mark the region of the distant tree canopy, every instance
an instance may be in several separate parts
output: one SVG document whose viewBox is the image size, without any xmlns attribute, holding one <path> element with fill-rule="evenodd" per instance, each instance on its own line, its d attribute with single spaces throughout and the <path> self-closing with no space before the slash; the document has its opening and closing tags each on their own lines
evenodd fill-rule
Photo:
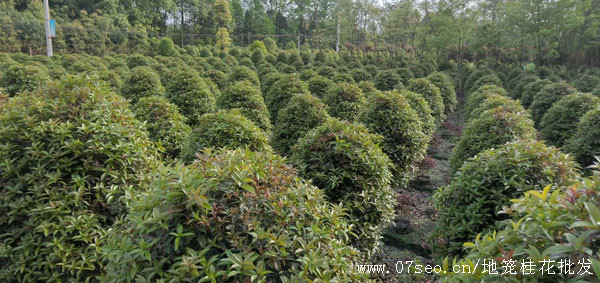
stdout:
<svg viewBox="0 0 600 283">
<path fill-rule="evenodd" d="M 600 47 L 597 43 L 600 38 L 600 5 L 594 0 L 568 1 L 519 0 L 511 1 L 483 0 L 370 1 L 366 0 L 274 1 L 258 0 L 121 0 L 52 0 L 50 4 L 51 16 L 57 20 L 57 36 L 54 43 L 57 52 L 82 53 L 105 55 L 108 51 L 149 53 L 149 47 L 158 43 L 156 39 L 167 35 L 179 46 L 214 43 L 219 28 L 226 28 L 234 45 L 245 45 L 270 36 L 282 47 L 300 42 L 318 48 L 335 48 L 339 24 L 341 51 L 352 54 L 385 51 L 400 57 L 395 51 L 400 48 L 421 54 L 432 53 L 457 61 L 485 59 L 491 63 L 533 62 L 538 65 L 557 64 L 600 66 Z M 43 9 L 41 1 L 25 0 L 8 0 L 0 2 L 0 50 L 7 52 L 22 52 L 42 55 L 44 47 Z"/>
</svg>

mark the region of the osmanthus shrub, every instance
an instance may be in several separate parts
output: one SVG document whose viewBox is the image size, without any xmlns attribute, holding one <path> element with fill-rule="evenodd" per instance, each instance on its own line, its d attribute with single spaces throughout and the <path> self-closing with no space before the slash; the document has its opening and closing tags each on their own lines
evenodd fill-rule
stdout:
<svg viewBox="0 0 600 283">
<path fill-rule="evenodd" d="M 514 79 L 508 86 L 510 89 L 509 91 L 511 98 L 516 99 L 520 99 L 524 91 L 525 87 L 529 84 L 538 80 L 540 79 L 536 76 L 530 73 L 523 73 Z"/>
<path fill-rule="evenodd" d="M 574 134 L 567 141 L 564 150 L 574 155 L 575 159 L 584 167 L 591 165 L 595 160 L 596 156 L 600 157 L 600 106 L 597 106 L 596 109 L 590 110 L 582 117 L 580 122 L 577 124 L 577 128 Z"/>
<path fill-rule="evenodd" d="M 517 262 L 517 272 L 523 274 L 518 268 L 520 263 L 531 260 L 539 269 L 546 261 L 546 266 L 552 265 L 551 272 L 531 272 L 526 278 L 534 282 L 567 282 L 571 281 L 588 282 L 597 282 L 600 271 L 599 263 L 600 259 L 596 246 L 600 235 L 594 231 L 600 230 L 598 219 L 600 198 L 600 166 L 596 165 L 592 176 L 583 179 L 572 185 L 566 185 L 526 191 L 527 187 L 522 189 L 523 193 L 501 212 L 509 218 L 498 223 L 496 231 L 482 234 L 467 241 L 463 244 L 468 255 L 454 262 L 458 265 L 467 265 L 480 259 L 502 259 Z M 450 270 L 445 274 L 441 274 L 441 282 L 463 282 L 482 281 L 491 282 L 506 281 L 506 276 L 501 274 L 510 272 L 506 264 L 497 264 L 498 274 L 484 273 L 480 265 L 473 273 L 454 273 Z M 590 268 L 585 272 L 583 262 Z"/>
<path fill-rule="evenodd" d="M 539 125 L 544 115 L 552 106 L 555 102 L 568 95 L 575 93 L 576 89 L 567 83 L 565 82 L 558 82 L 556 83 L 548 84 L 537 93 L 535 95 L 529 108 L 529 110 L 536 125 Z"/>
<path fill-rule="evenodd" d="M 120 94 L 126 98 L 130 99 L 134 105 L 141 97 L 160 96 L 164 96 L 165 90 L 162 84 L 159 76 L 155 71 L 148 67 L 144 66 L 140 66 L 135 68 L 129 73 L 121 87 Z"/>
<path fill-rule="evenodd" d="M 393 69 L 389 69 L 387 70 L 383 70 L 378 72 L 375 77 L 374 79 L 374 83 L 376 88 L 381 91 L 386 91 L 393 90 L 402 80 L 400 76 Z"/>
<path fill-rule="evenodd" d="M 424 133 L 421 120 L 417 112 L 411 108 L 407 98 L 397 91 L 389 91 L 391 92 L 379 93 L 371 96 L 363 109 L 357 117 L 357 121 L 364 124 L 371 132 L 376 133 L 382 136 L 381 146 L 383 151 L 390 159 L 394 165 L 392 169 L 394 183 L 400 185 L 406 185 L 409 180 L 413 163 L 423 158 L 427 148 L 429 140 L 428 136 Z"/>
<path fill-rule="evenodd" d="M 180 70 L 172 75 L 172 77 L 167 87 L 166 96 L 170 102 L 176 105 L 181 113 L 188 119 L 188 124 L 192 125 L 196 125 L 203 114 L 213 112 L 216 108 L 215 97 L 211 90 L 204 80 L 191 70 Z"/>
<path fill-rule="evenodd" d="M 186 123 L 186 118 L 180 114 L 176 106 L 170 103 L 166 98 L 160 96 L 142 97 L 132 108 L 136 118 L 141 121 L 146 123 L 146 128 L 152 141 L 159 143 L 165 157 L 172 159 L 179 157 L 181 151 L 184 143 L 187 139 L 192 129 Z"/>
<path fill-rule="evenodd" d="M 33 66 L 17 64 L 11 64 L 6 70 L 2 70 L 2 75 L 0 78 L 0 87 L 3 87 L 9 96 L 14 96 L 22 92 L 31 91 L 45 84 L 50 79 L 44 68 Z"/>
<path fill-rule="evenodd" d="M 406 68 L 399 68 L 395 69 L 395 71 L 400 77 L 400 82 L 404 85 L 408 85 L 408 84 L 410 80 L 415 78 L 414 74 L 413 73 L 410 69 Z"/>
<path fill-rule="evenodd" d="M 261 90 L 264 97 L 267 94 L 270 89 L 272 85 L 284 76 L 284 74 L 277 71 L 270 72 L 272 73 L 267 74 L 263 77 L 261 77 Z"/>
<path fill-rule="evenodd" d="M 300 72 L 299 76 L 301 80 L 305 81 L 309 81 L 311 79 L 316 76 L 318 76 L 318 73 L 312 69 L 307 69 Z"/>
<path fill-rule="evenodd" d="M 323 98 L 323 102 L 329 106 L 329 112 L 331 116 L 349 121 L 353 121 L 364 106 L 366 102 L 366 100 L 362 91 L 357 85 L 348 83 L 339 83 L 328 91 Z"/>
<path fill-rule="evenodd" d="M 218 112 L 206 114 L 200 117 L 197 125 L 191 129 L 192 131 L 184 145 L 182 152 L 181 157 L 185 162 L 191 162 L 196 158 L 196 154 L 207 148 L 226 148 L 233 149 L 247 147 L 251 150 L 256 151 L 271 151 L 268 136 L 250 120 L 243 116 L 239 109 L 233 110 L 222 110 Z"/>
<path fill-rule="evenodd" d="M 578 90 L 582 92 L 590 92 L 594 90 L 594 88 L 600 84 L 600 79 L 597 75 L 589 74 L 580 74 L 574 79 L 573 83 Z"/>
<path fill-rule="evenodd" d="M 456 108 L 457 104 L 457 99 L 455 91 L 454 86 L 450 77 L 446 73 L 440 72 L 435 72 L 426 77 L 428 80 L 440 89 L 440 93 L 443 99 L 445 108 L 445 113 L 453 112 Z"/>
<path fill-rule="evenodd" d="M 365 69 L 361 68 L 356 68 L 352 70 L 351 69 L 350 74 L 355 82 L 370 81 L 372 80 L 372 74 L 368 73 Z"/>
<path fill-rule="evenodd" d="M 265 104 L 262 94 L 258 88 L 248 81 L 241 81 L 229 86 L 217 99 L 217 106 L 221 109 L 239 109 L 243 115 L 254 123 L 265 132 L 269 132 L 272 127 L 269 112 Z"/>
<path fill-rule="evenodd" d="M 551 81 L 547 79 L 539 79 L 525 85 L 523 89 L 523 91 L 521 95 L 520 100 L 524 108 L 529 108 L 532 103 L 534 98 L 536 94 L 540 91 L 547 85 L 552 84 L 552 81 Z"/>
<path fill-rule="evenodd" d="M 560 147 L 564 145 L 568 138 L 574 135 L 577 129 L 577 125 L 583 116 L 589 111 L 597 108 L 600 104 L 600 98 L 597 97 L 589 93 L 575 93 L 564 97 L 555 103 L 546 113 L 543 117 L 540 123 L 540 127 L 541 137 L 549 143 L 549 144 Z"/>
<path fill-rule="evenodd" d="M 363 92 L 364 93 L 366 98 L 368 99 L 368 97 L 379 92 L 379 90 L 377 90 L 375 86 L 372 82 L 368 81 L 362 81 L 357 84 L 357 85 Z"/>
<path fill-rule="evenodd" d="M 514 100 L 508 97 L 501 95 L 496 94 L 492 94 L 486 98 L 481 103 L 478 107 L 472 110 L 469 115 L 470 120 L 478 118 L 484 112 L 488 110 L 496 108 L 501 106 L 505 108 L 505 109 L 514 113 L 527 113 L 526 111 L 518 100 Z"/>
<path fill-rule="evenodd" d="M 92 281 L 102 270 L 99 246 L 103 241 L 108 228 L 126 212 L 124 196 L 140 189 L 144 184 L 142 175 L 156 164 L 157 154 L 140 122 L 136 120 L 123 97 L 109 91 L 106 85 L 83 77 L 68 77 L 58 82 L 51 82 L 33 92 L 11 98 L 0 112 L 0 222 L 0 279 L 21 282 L 82 281 Z"/>
<path fill-rule="evenodd" d="M 354 263 L 360 261 L 357 250 L 347 244 L 350 227 L 344 216 L 341 206 L 332 205 L 325 201 L 322 191 L 297 176 L 294 170 L 280 157 L 267 153 L 240 149 L 218 152 L 204 151 L 197 161 L 189 165 L 176 164 L 172 167 L 160 167 L 154 175 L 147 191 L 134 195 L 129 214 L 119 227 L 110 231 L 109 240 L 101 249 L 106 256 L 106 273 L 100 280 L 106 282 L 120 282 L 129 280 L 183 282 L 289 282 L 302 281 L 342 282 L 366 280 L 365 275 L 354 272 Z"/>
<path fill-rule="evenodd" d="M 468 93 L 472 93 L 478 89 L 482 86 L 490 84 L 499 86 L 503 86 L 503 82 L 494 74 L 492 75 L 485 75 L 476 80 L 470 87 L 468 90 Z"/>
<path fill-rule="evenodd" d="M 265 102 L 270 113 L 272 121 L 277 121 L 277 115 L 279 110 L 285 107 L 291 98 L 296 95 L 301 94 L 309 93 L 307 84 L 300 79 L 297 74 L 285 74 L 272 84 L 269 90 L 265 95 Z"/>
<path fill-rule="evenodd" d="M 467 76 L 465 82 L 463 86 L 465 91 L 471 91 L 474 84 L 474 83 L 482 77 L 488 75 L 493 75 L 496 73 L 495 72 L 488 68 L 482 67 L 484 68 L 473 69 L 469 69 L 470 71 Z"/>
<path fill-rule="evenodd" d="M 506 215 L 498 214 L 504 206 L 510 206 L 510 200 L 530 190 L 541 190 L 547 185 L 569 185 L 577 176 L 576 164 L 570 157 L 554 147 L 549 147 L 538 141 L 524 140 L 519 140 L 498 147 L 486 150 L 467 160 L 454 177 L 450 185 L 440 190 L 434 197 L 434 204 L 438 210 L 438 223 L 433 234 L 433 241 L 443 244 L 438 247 L 441 253 L 460 254 L 463 242 L 471 240 L 479 233 L 483 233 L 493 230 L 497 221 L 506 219 Z"/>
<path fill-rule="evenodd" d="M 290 154 L 291 147 L 296 144 L 298 139 L 302 137 L 309 131 L 324 123 L 330 116 L 327 111 L 327 106 L 318 98 L 310 94 L 306 93 L 293 96 L 287 105 L 279 111 L 277 120 L 274 128 L 272 142 L 274 149 L 286 156 Z"/>
<path fill-rule="evenodd" d="M 443 99 L 440 93 L 440 89 L 433 84 L 428 80 L 424 78 L 410 80 L 408 85 L 407 90 L 420 94 L 427 101 L 432 112 L 432 115 L 435 119 L 436 124 L 441 124 L 446 117 L 445 112 L 445 108 Z"/>
<path fill-rule="evenodd" d="M 219 89 L 223 89 L 226 88 L 227 84 L 227 75 L 223 72 L 219 70 L 211 70 L 207 72 L 205 72 L 203 76 L 209 79 L 218 86 Z"/>
<path fill-rule="evenodd" d="M 331 80 L 323 76 L 317 75 L 315 75 L 308 80 L 308 89 L 310 93 L 317 97 L 322 98 L 325 96 L 325 95 L 329 90 L 330 89 L 335 86 L 335 83 Z"/>
<path fill-rule="evenodd" d="M 357 228 L 350 237 L 352 245 L 368 256 L 378 247 L 382 231 L 393 217 L 394 198 L 390 183 L 392 176 L 390 169 L 393 165 L 378 145 L 381 137 L 370 133 L 365 126 L 335 119 L 331 119 L 320 126 L 308 132 L 306 136 L 302 137 L 292 151 L 291 161 L 299 171 L 301 176 L 312 180 L 313 184 L 324 190 L 328 200 L 335 204 L 340 203 L 348 209 L 348 219 Z"/>
<path fill-rule="evenodd" d="M 251 69 L 245 66 L 237 66 L 232 69 L 228 76 L 227 80 L 229 84 L 233 84 L 235 83 L 243 80 L 247 80 L 257 87 L 260 87 L 260 81 L 256 73 Z"/>
<path fill-rule="evenodd" d="M 133 69 L 140 66 L 150 66 L 151 62 L 149 58 L 143 55 L 139 54 L 132 54 L 125 59 L 125 64 L 131 69 Z"/>
<path fill-rule="evenodd" d="M 467 123 L 459 140 L 450 157 L 449 161 L 451 172 L 456 172 L 466 160 L 485 150 L 498 147 L 508 142 L 518 140 L 533 140 L 536 136 L 536 131 L 531 120 L 526 113 L 516 113 L 503 106 L 498 107 L 485 111 L 477 118 L 471 120 Z"/>
<path fill-rule="evenodd" d="M 412 109 L 415 110 L 421 122 L 423 133 L 430 138 L 434 132 L 436 128 L 435 121 L 431 113 L 432 113 L 428 103 L 423 97 L 422 95 L 406 90 L 399 91 L 403 97 L 404 96 Z"/>
<path fill-rule="evenodd" d="M 495 85 L 485 85 L 470 94 L 469 95 L 466 100 L 465 105 L 464 115 L 467 120 L 471 117 L 470 113 L 476 108 L 479 107 L 482 102 L 489 97 L 495 95 L 500 95 L 507 96 L 508 94 L 506 90 L 503 87 Z"/>
</svg>

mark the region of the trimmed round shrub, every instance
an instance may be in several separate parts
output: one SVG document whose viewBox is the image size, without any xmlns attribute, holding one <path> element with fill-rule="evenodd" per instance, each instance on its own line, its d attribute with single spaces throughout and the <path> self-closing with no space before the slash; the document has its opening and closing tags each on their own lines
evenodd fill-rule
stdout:
<svg viewBox="0 0 600 283">
<path fill-rule="evenodd" d="M 501 95 L 506 96 L 507 94 L 506 90 L 503 87 L 495 85 L 484 85 L 474 92 L 469 95 L 466 100 L 464 114 L 465 112 L 465 118 L 467 121 L 471 117 L 470 113 L 482 103 L 486 99 L 491 96 L 496 95 Z"/>
<path fill-rule="evenodd" d="M 231 72 L 229 74 L 227 80 L 229 84 L 233 84 L 240 81 L 247 80 L 251 82 L 254 85 L 260 88 L 260 83 L 259 79 L 257 75 L 254 71 L 249 68 L 245 66 L 238 66 L 234 68 L 233 68 Z"/>
<path fill-rule="evenodd" d="M 523 91 L 520 98 L 521 103 L 525 108 L 529 108 L 537 92 L 541 91 L 545 86 L 550 84 L 553 83 L 549 80 L 545 79 L 540 79 L 535 81 L 534 81 L 524 86 Z"/>
<path fill-rule="evenodd" d="M 366 98 L 368 99 L 369 96 L 375 94 L 379 92 L 379 90 L 377 90 L 375 86 L 372 82 L 368 81 L 362 81 L 357 84 L 357 85 L 363 92 L 364 93 Z"/>
<path fill-rule="evenodd" d="M 356 231 L 350 236 L 352 245 L 368 255 L 374 251 L 378 246 L 382 231 L 393 217 L 393 210 L 394 204 L 393 191 L 390 187 L 391 174 L 390 169 L 392 164 L 378 145 L 379 137 L 369 133 L 363 124 L 353 124 L 349 122 L 335 119 L 330 119 L 322 125 L 312 130 L 304 137 L 300 139 L 294 148 L 291 160 L 302 176 L 312 180 L 313 184 L 324 190 L 328 200 L 334 204 L 341 203 L 348 209 L 348 216 L 351 223 L 357 227 Z"/>
<path fill-rule="evenodd" d="M 155 175 L 147 191 L 134 196 L 130 211 L 122 226 L 111 231 L 110 240 L 103 248 L 106 252 L 107 263 L 105 276 L 99 279 L 103 282 L 135 281 L 140 278 L 150 281 L 195 282 L 206 280 L 217 282 L 259 282 L 316 281 L 359 282 L 368 279 L 353 270 L 353 262 L 359 261 L 356 250 L 347 244 L 349 225 L 342 215 L 341 207 L 332 205 L 325 201 L 322 191 L 296 176 L 295 171 L 280 157 L 267 153 L 257 153 L 242 149 L 215 153 L 205 152 L 196 163 L 185 166 L 178 164 L 173 167 L 161 167 Z"/>
<path fill-rule="evenodd" d="M 173 159 L 177 158 L 180 154 L 184 143 L 187 139 L 192 129 L 186 123 L 186 118 L 180 114 L 176 106 L 170 103 L 166 98 L 157 96 L 152 96 L 142 98 L 134 105 L 132 109 L 137 119 L 146 123 L 146 128 L 152 141 L 160 143 L 160 147 L 163 148 L 164 156 Z"/>
<path fill-rule="evenodd" d="M 575 134 L 577 127 L 577 125 L 586 112 L 596 108 L 600 105 L 600 98 L 588 93 L 574 93 L 562 98 L 549 109 L 543 117 L 540 123 L 540 130 L 542 139 L 546 140 L 551 145 L 562 147 L 569 138 Z"/>
<path fill-rule="evenodd" d="M 182 70 L 173 75 L 167 88 L 166 95 L 170 102 L 176 105 L 179 109 L 180 113 L 184 115 L 188 120 L 188 124 L 192 125 L 196 125 L 203 114 L 212 112 L 216 110 L 215 98 L 209 87 L 203 79 L 194 72 Z"/>
<path fill-rule="evenodd" d="M 337 73 L 336 69 L 330 66 L 324 66 L 320 68 L 319 68 L 317 72 L 320 75 L 332 79 Z"/>
<path fill-rule="evenodd" d="M 227 75 L 223 72 L 219 70 L 212 70 L 210 71 L 205 73 L 205 76 L 210 80 L 217 85 L 219 89 L 224 89 L 227 85 Z"/>
<path fill-rule="evenodd" d="M 435 124 L 435 119 L 433 118 L 431 110 L 426 100 L 419 94 L 405 90 L 399 91 L 407 100 L 413 110 L 415 110 L 421 122 L 423 132 L 426 136 L 430 137 L 434 133 L 436 125 Z"/>
<path fill-rule="evenodd" d="M 597 75 L 585 74 L 579 74 L 573 81 L 573 83 L 578 90 L 582 92 L 589 92 L 593 91 L 596 86 L 600 85 L 600 79 Z"/>
<path fill-rule="evenodd" d="M 557 83 L 554 83 L 547 85 L 538 92 L 534 97 L 529 110 L 536 125 L 538 126 L 547 110 L 551 108 L 554 103 L 558 101 L 562 98 L 568 95 L 576 92 L 575 88 L 565 82 L 561 82 Z"/>
<path fill-rule="evenodd" d="M 224 148 L 233 149 L 246 147 L 253 151 L 271 151 L 268 138 L 263 131 L 252 122 L 242 115 L 240 111 L 236 110 L 222 110 L 218 112 L 206 114 L 200 117 L 198 125 L 194 127 L 185 144 L 182 153 L 182 160 L 189 163 L 196 159 L 196 154 L 207 148 Z"/>
<path fill-rule="evenodd" d="M 217 99 L 217 106 L 221 109 L 239 109 L 243 115 L 254 123 L 265 132 L 269 132 L 272 126 L 270 121 L 269 112 L 265 104 L 260 90 L 253 85 L 248 81 L 242 81 L 229 86 Z"/>
<path fill-rule="evenodd" d="M 22 92 L 31 91 L 45 84 L 50 78 L 43 68 L 16 64 L 10 66 L 7 70 L 5 70 L 0 78 L 0 87 L 4 87 L 5 91 L 11 96 L 14 96 Z"/>
<path fill-rule="evenodd" d="M 471 120 L 467 123 L 459 140 L 450 157 L 449 161 L 451 172 L 456 172 L 466 160 L 487 149 L 498 147 L 508 142 L 521 139 L 526 140 L 531 140 L 535 139 L 536 131 L 533 126 L 533 121 L 524 113 L 515 113 L 501 106 L 484 112 L 479 117 Z"/>
<path fill-rule="evenodd" d="M 143 187 L 142 175 L 156 163 L 156 153 L 141 123 L 134 119 L 126 100 L 109 90 L 106 85 L 87 78 L 69 76 L 58 82 L 51 82 L 28 95 L 11 98 L 0 113 L 0 200 L 0 279 L 18 282 L 76 282 L 93 281 L 102 271 L 99 246 L 104 242 L 107 229 L 126 212 L 124 196 Z"/>
<path fill-rule="evenodd" d="M 372 80 L 372 75 L 365 70 L 361 68 L 357 68 L 350 71 L 350 75 L 351 75 L 355 82 L 369 81 Z"/>
<path fill-rule="evenodd" d="M 339 83 L 328 91 L 323 98 L 323 102 L 329 106 L 329 112 L 331 116 L 349 121 L 353 121 L 364 106 L 366 101 L 361 89 L 354 84 L 346 83 Z"/>
<path fill-rule="evenodd" d="M 277 121 L 277 115 L 278 111 L 286 106 L 289 101 L 294 95 L 301 94 L 309 93 L 307 84 L 301 80 L 296 74 L 286 74 L 274 83 L 273 84 L 268 92 L 265 97 L 265 102 L 270 113 L 272 121 Z"/>
<path fill-rule="evenodd" d="M 421 119 L 416 111 L 412 109 L 407 99 L 397 91 L 384 92 L 370 96 L 368 102 L 358 116 L 357 121 L 363 123 L 371 132 L 379 134 L 383 137 L 381 144 L 383 152 L 390 158 L 394 165 L 392 169 L 393 176 L 396 184 L 401 185 L 407 185 L 412 170 L 411 166 L 414 162 L 423 158 L 428 145 L 429 138 L 423 131 Z"/>
<path fill-rule="evenodd" d="M 338 83 L 344 82 L 349 83 L 353 83 L 355 82 L 353 78 L 350 74 L 346 73 L 337 73 L 332 79 L 333 82 Z"/>
<path fill-rule="evenodd" d="M 129 69 L 133 69 L 140 66 L 150 66 L 151 62 L 150 61 L 146 56 L 139 54 L 133 54 L 129 56 L 128 56 L 126 60 L 125 59 L 126 64 Z"/>
<path fill-rule="evenodd" d="M 425 100 L 427 101 L 432 112 L 432 116 L 435 118 L 436 124 L 440 124 L 446 119 L 444 102 L 439 90 L 436 86 L 426 79 L 422 78 L 417 79 L 413 79 L 409 81 L 409 85 L 407 86 L 407 90 L 417 93 L 422 95 Z"/>
<path fill-rule="evenodd" d="M 401 83 L 404 85 L 408 85 L 408 84 L 410 80 L 415 78 L 414 74 L 413 73 L 410 69 L 406 68 L 399 68 L 394 71 L 399 75 Z"/>
<path fill-rule="evenodd" d="M 482 86 L 490 84 L 499 86 L 503 86 L 503 84 L 501 80 L 495 75 L 486 75 L 481 77 L 473 83 L 469 89 L 469 93 L 471 93 L 477 90 L 478 89 Z"/>
<path fill-rule="evenodd" d="M 487 150 L 470 159 L 462 166 L 453 179 L 450 185 L 434 195 L 434 203 L 438 210 L 438 223 L 433 234 L 438 243 L 444 243 L 447 249 L 441 248 L 452 254 L 460 254 L 464 242 L 473 240 L 478 233 L 484 233 L 494 229 L 496 222 L 508 218 L 503 214 L 498 214 L 504 206 L 510 206 L 510 200 L 532 190 L 542 190 L 547 185 L 565 185 L 574 181 L 578 174 L 576 169 L 576 165 L 570 157 L 554 147 L 549 147 L 538 141 L 516 141 L 493 149 Z"/>
<path fill-rule="evenodd" d="M 520 99 L 523 93 L 525 88 L 528 84 L 536 81 L 540 79 L 536 76 L 532 74 L 528 73 L 525 73 L 517 77 L 513 83 L 514 84 L 509 84 L 509 87 L 511 87 L 510 92 L 509 90 L 510 96 L 514 99 Z"/>
<path fill-rule="evenodd" d="M 317 72 L 311 69 L 309 69 L 302 71 L 299 75 L 300 79 L 304 81 L 308 81 L 314 77 L 318 76 Z"/>
<path fill-rule="evenodd" d="M 251 59 L 247 57 L 244 57 L 239 60 L 239 66 L 249 67 L 247 68 L 251 69 L 254 69 L 255 67 L 254 63 Z"/>
<path fill-rule="evenodd" d="M 275 124 L 275 128 L 273 134 L 273 146 L 276 150 L 284 155 L 289 155 L 291 147 L 296 144 L 299 138 L 304 136 L 309 130 L 313 129 L 322 124 L 330 117 L 327 111 L 327 106 L 318 98 L 310 94 L 306 93 L 297 95 L 291 98 L 288 104 L 278 112 L 278 118 Z"/>
<path fill-rule="evenodd" d="M 387 91 L 392 90 L 401 82 L 401 78 L 394 70 L 390 69 L 386 70 L 383 70 L 378 72 L 374 79 L 374 84 L 377 89 L 381 91 Z"/>
<path fill-rule="evenodd" d="M 150 68 L 145 66 L 141 66 L 133 69 L 126 78 L 122 86 L 120 92 L 122 96 L 131 100 L 135 104 L 140 98 L 154 96 L 164 96 L 165 90 L 161 82 L 159 75 Z"/>
<path fill-rule="evenodd" d="M 600 107 L 587 112 L 581 119 L 573 136 L 568 139 L 565 146 L 565 151 L 572 153 L 574 157 L 583 167 L 587 167 L 591 165 L 596 161 L 595 157 L 600 157 Z"/>
<path fill-rule="evenodd" d="M 160 41 L 159 43 L 158 50 L 158 55 L 163 56 L 170 57 L 179 55 L 178 54 L 178 53 L 171 38 L 167 37 L 163 37 Z"/>
<path fill-rule="evenodd" d="M 323 76 L 317 75 L 313 77 L 308 81 L 308 88 L 311 94 L 315 95 L 316 97 L 323 98 L 328 91 L 333 87 L 335 86 L 335 83 L 329 79 Z"/>
<path fill-rule="evenodd" d="M 501 106 L 507 110 L 516 113 L 527 113 L 526 111 L 518 100 L 514 100 L 508 97 L 502 95 L 494 94 L 490 94 L 477 108 L 473 109 L 469 115 L 469 120 L 478 118 L 484 112 L 495 108 Z"/>
<path fill-rule="evenodd" d="M 596 87 L 591 93 L 596 96 L 600 98 L 600 85 Z"/>
<path fill-rule="evenodd" d="M 266 95 L 270 89 L 273 84 L 281 79 L 284 75 L 285 74 L 276 71 L 269 74 L 262 78 L 261 79 L 261 90 L 264 96 L 265 95 Z"/>
<path fill-rule="evenodd" d="M 473 87 L 474 83 L 482 77 L 488 75 L 494 75 L 494 71 L 488 68 L 480 68 L 470 72 L 467 77 L 464 84 L 464 89 L 465 91 L 469 91 L 473 89 Z M 502 86 L 501 83 L 500 86 Z"/>
<path fill-rule="evenodd" d="M 435 72 L 426 77 L 430 82 L 440 89 L 440 93 L 442 97 L 444 104 L 445 113 L 447 114 L 453 112 L 456 108 L 457 104 L 458 104 L 456 95 L 452 81 L 448 75 L 444 73 L 440 72 Z"/>
<path fill-rule="evenodd" d="M 92 74 L 89 76 L 96 78 L 96 77 L 100 80 L 108 84 L 111 90 L 111 91 L 119 93 L 123 83 L 121 77 L 117 72 L 113 71 L 103 71 L 96 74 Z"/>
</svg>

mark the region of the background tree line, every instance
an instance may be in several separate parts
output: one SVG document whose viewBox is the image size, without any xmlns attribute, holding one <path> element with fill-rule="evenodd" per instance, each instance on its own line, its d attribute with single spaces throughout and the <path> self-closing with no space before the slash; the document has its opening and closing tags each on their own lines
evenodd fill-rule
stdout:
<svg viewBox="0 0 600 283">
<path fill-rule="evenodd" d="M 600 66 L 600 0 L 460 0 L 384 1 L 366 0 L 176 0 L 50 0 L 52 18 L 57 19 L 57 36 L 55 43 L 58 52 L 84 53 L 102 55 L 111 52 L 144 52 L 161 37 L 168 36 L 178 45 L 213 44 L 218 28 L 226 28 L 233 42 L 238 45 L 245 45 L 269 35 L 281 46 L 289 47 L 307 43 L 316 48 L 335 48 L 338 34 L 342 50 L 351 53 L 389 51 L 401 48 L 411 52 L 431 53 L 458 61 L 465 59 L 473 60 L 484 59 L 491 62 L 551 64 Z M 19 51 L 34 54 L 41 54 L 44 48 L 43 9 L 40 0 L 3 0 L 0 4 L 0 50 L 7 52 Z"/>
</svg>

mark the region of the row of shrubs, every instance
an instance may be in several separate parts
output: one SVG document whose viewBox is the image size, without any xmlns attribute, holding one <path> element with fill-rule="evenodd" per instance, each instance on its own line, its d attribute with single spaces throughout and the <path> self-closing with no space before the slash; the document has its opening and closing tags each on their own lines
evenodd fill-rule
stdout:
<svg viewBox="0 0 600 283">
<path fill-rule="evenodd" d="M 274 65 L 263 59 L 244 66 L 237 57 L 198 57 L 185 63 L 181 57 L 114 56 L 102 58 L 90 57 L 83 60 L 12 58 L 1 63 L 6 67 L 1 82 L 9 94 L 0 100 L 0 180 L 2 184 L 0 214 L 0 278 L 14 278 L 19 281 L 88 280 L 93 278 L 105 281 L 154 280 L 263 281 L 317 280 L 326 281 L 363 281 L 366 275 L 353 273 L 354 262 L 366 261 L 378 247 L 382 230 L 393 217 L 394 198 L 392 186 L 406 184 L 414 163 L 423 157 L 434 129 L 457 104 L 451 77 L 443 73 L 434 73 L 425 78 L 414 79 L 409 68 L 368 72 L 368 64 L 348 77 L 343 66 L 309 65 L 299 74 L 280 64 Z M 71 65 L 85 65 L 84 70 L 77 70 Z M 275 153 L 288 157 L 291 165 Z M 70 71 L 84 76 L 64 75 Z M 63 68 L 60 80 L 55 72 Z M 32 69 L 32 75 L 19 70 Z"/>
<path fill-rule="evenodd" d="M 600 71 L 596 69 L 587 69 L 576 74 L 571 74 L 564 70 L 555 72 L 561 75 L 557 76 L 551 68 L 541 67 L 534 71 L 523 71 L 517 68 L 501 68 L 497 73 L 484 67 L 471 72 L 466 81 L 467 87 L 473 89 L 478 88 L 482 82 L 486 82 L 505 87 L 509 90 L 503 94 L 519 101 L 523 108 L 528 110 L 535 125 L 540 132 L 540 138 L 544 140 L 549 144 L 558 147 L 575 156 L 576 160 L 584 167 L 591 165 L 595 155 L 600 155 L 600 131 L 595 127 L 589 127 L 590 123 L 597 117 L 600 106 Z M 570 79 L 572 84 L 568 83 L 565 79 Z M 598 91 L 592 92 L 595 88 Z"/>
<path fill-rule="evenodd" d="M 438 274 L 443 282 L 526 280 L 560 281 L 577 279 L 594 281 L 600 278 L 592 274 L 582 275 L 556 272 L 552 275 L 536 272 L 528 277 L 521 275 L 521 260 L 530 259 L 540 266 L 544 260 L 554 259 L 553 268 L 558 269 L 558 259 L 571 259 L 574 266 L 581 266 L 583 260 L 594 265 L 594 270 L 600 271 L 598 260 L 600 256 L 595 247 L 597 224 L 594 220 L 598 212 L 596 194 L 599 189 L 600 174 L 594 170 L 590 179 L 582 179 L 579 166 L 572 156 L 564 153 L 558 148 L 536 140 L 538 135 L 524 101 L 511 99 L 519 92 L 522 98 L 534 92 L 532 106 L 551 90 L 561 91 L 570 87 L 565 83 L 542 82 L 538 79 L 529 82 L 520 90 L 505 91 L 503 87 L 504 83 L 490 69 L 475 70 L 468 76 L 464 87 L 472 90 L 468 95 L 465 107 L 466 126 L 451 159 L 452 169 L 455 173 L 450 184 L 434 195 L 434 203 L 438 211 L 439 220 L 431 239 L 434 250 L 440 257 L 440 263 L 444 272 Z M 583 98 L 593 105 L 596 98 L 589 94 L 568 94 L 548 110 L 547 116 L 569 101 Z M 474 265 L 483 259 L 498 260 L 498 273 L 494 274 Z M 520 274 L 506 276 L 508 271 L 504 262 L 514 259 L 516 271 Z M 455 265 L 471 267 L 472 273 L 457 273 L 451 269 Z M 596 130 L 588 124 L 586 130 L 587 134 Z M 555 115 L 553 118 L 543 118 L 550 124 L 551 119 L 560 119 Z M 505 79 L 510 80 L 510 74 L 505 74 Z"/>
</svg>

